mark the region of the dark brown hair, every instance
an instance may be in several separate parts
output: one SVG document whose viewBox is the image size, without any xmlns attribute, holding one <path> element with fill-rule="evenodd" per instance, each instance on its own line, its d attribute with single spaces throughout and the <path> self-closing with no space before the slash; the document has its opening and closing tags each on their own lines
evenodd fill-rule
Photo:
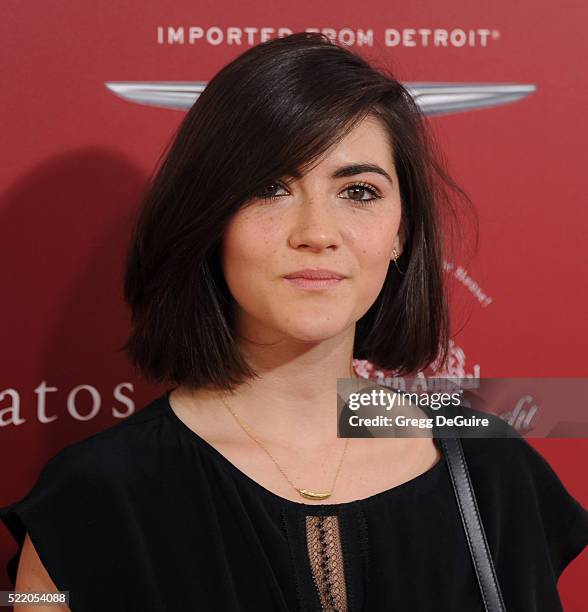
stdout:
<svg viewBox="0 0 588 612">
<path fill-rule="evenodd" d="M 441 222 L 444 212 L 453 212 L 446 187 L 467 198 L 442 167 L 422 113 L 407 89 L 385 69 L 377 69 L 359 55 L 317 33 L 297 33 L 260 44 L 244 52 L 215 75 L 186 115 L 163 156 L 139 212 L 128 251 L 123 292 L 132 312 L 132 331 L 123 349 L 146 379 L 194 388 L 206 386 L 228 390 L 257 374 L 245 360 L 237 344 L 233 327 L 233 301 L 221 271 L 219 250 L 227 223 L 238 209 L 275 179 L 304 173 L 327 149 L 345 136 L 361 120 L 370 114 L 380 118 L 390 138 L 402 201 L 401 230 L 406 238 L 398 266 L 405 272 L 402 276 L 391 261 L 381 293 L 365 315 L 357 322 L 353 356 L 401 375 L 422 371 L 436 359 L 439 364 L 446 360 L 449 337 L 449 316 L 444 282 Z"/>
</svg>

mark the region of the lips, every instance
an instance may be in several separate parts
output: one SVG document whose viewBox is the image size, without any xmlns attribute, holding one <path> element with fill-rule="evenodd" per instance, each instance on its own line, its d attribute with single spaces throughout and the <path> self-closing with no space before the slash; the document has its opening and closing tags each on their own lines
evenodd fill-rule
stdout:
<svg viewBox="0 0 588 612">
<path fill-rule="evenodd" d="M 304 269 L 285 275 L 285 279 L 296 279 L 319 280 L 340 280 L 346 278 L 346 276 L 333 270 L 325 269 Z"/>
</svg>

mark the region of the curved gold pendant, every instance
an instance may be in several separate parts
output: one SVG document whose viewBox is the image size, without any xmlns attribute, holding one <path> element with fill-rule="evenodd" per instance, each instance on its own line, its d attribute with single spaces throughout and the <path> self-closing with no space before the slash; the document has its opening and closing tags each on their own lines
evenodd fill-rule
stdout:
<svg viewBox="0 0 588 612">
<path fill-rule="evenodd" d="M 331 492 L 315 492 L 304 489 L 297 489 L 301 496 L 308 499 L 323 499 L 328 498 L 331 494 Z"/>
</svg>

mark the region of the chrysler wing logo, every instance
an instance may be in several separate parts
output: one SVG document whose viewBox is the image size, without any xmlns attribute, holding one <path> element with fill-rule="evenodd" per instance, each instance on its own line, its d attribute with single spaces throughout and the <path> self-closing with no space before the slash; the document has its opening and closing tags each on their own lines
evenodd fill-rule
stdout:
<svg viewBox="0 0 588 612">
<path fill-rule="evenodd" d="M 404 84 L 425 115 L 439 115 L 497 106 L 516 101 L 525 97 L 536 90 L 536 86 L 528 84 L 497 84 L 412 82 Z M 116 95 L 126 100 L 140 104 L 180 110 L 189 110 L 206 86 L 207 82 L 161 82 L 106 82 L 105 86 Z"/>
</svg>

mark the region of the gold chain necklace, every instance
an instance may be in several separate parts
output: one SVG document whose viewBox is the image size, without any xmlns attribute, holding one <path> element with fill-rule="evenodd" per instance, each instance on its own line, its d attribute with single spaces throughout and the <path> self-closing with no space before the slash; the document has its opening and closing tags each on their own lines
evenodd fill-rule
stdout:
<svg viewBox="0 0 588 612">
<path fill-rule="evenodd" d="M 252 440 L 258 444 L 267 454 L 291 486 L 304 498 L 314 500 L 326 499 L 331 495 L 334 489 L 344 456 L 347 449 L 349 438 L 346 438 L 343 451 L 333 482 L 332 486 L 330 491 L 322 492 L 318 492 L 300 488 L 295 486 L 282 469 L 266 447 L 248 430 L 229 406 L 224 397 L 220 396 L 220 399 L 235 419 L 239 425 Z"/>
</svg>

